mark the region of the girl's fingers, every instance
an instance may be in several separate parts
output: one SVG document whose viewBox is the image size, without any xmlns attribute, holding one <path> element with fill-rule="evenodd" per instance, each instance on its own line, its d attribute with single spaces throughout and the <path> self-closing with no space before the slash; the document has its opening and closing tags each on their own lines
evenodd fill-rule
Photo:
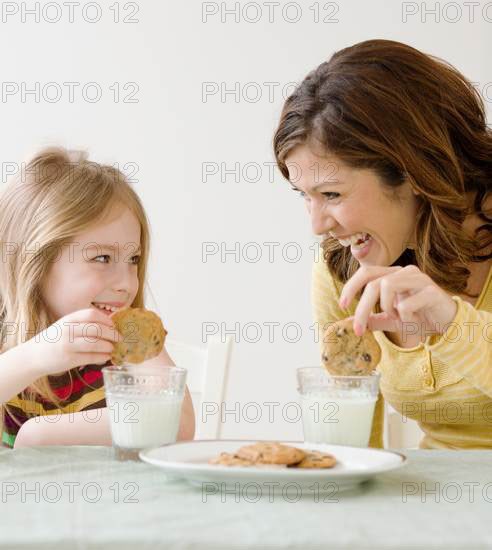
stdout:
<svg viewBox="0 0 492 550">
<path fill-rule="evenodd" d="M 75 348 L 73 348 L 76 353 L 82 353 L 86 354 L 91 353 L 98 353 L 109 354 L 111 355 L 114 348 L 114 343 L 103 339 L 97 339 L 97 340 L 80 337 L 81 338 L 76 338 L 73 344 Z"/>
<path fill-rule="evenodd" d="M 80 326 L 76 327 L 74 332 L 76 337 L 82 338 L 88 342 L 93 342 L 97 339 L 104 340 L 111 342 L 118 342 L 123 340 L 123 336 L 118 331 L 115 327 L 111 327 L 105 324 L 102 324 L 98 322 L 93 322 L 91 323 L 82 323 Z"/>
<path fill-rule="evenodd" d="M 85 353 L 84 356 L 84 360 L 85 364 L 98 364 L 102 365 L 111 359 L 111 354 L 93 353 Z"/>
</svg>

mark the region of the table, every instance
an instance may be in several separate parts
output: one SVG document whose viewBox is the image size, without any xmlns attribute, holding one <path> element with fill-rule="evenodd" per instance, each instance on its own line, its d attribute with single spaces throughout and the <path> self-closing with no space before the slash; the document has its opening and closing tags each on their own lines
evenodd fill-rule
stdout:
<svg viewBox="0 0 492 550">
<path fill-rule="evenodd" d="M 267 488 L 238 495 L 223 493 L 218 487 L 214 495 L 183 481 L 167 478 L 157 467 L 141 462 L 115 462 L 111 447 L 87 446 L 52 446 L 0 450 L 0 547 L 11 550 L 29 548 L 56 550 L 67 549 L 155 549 L 159 548 L 229 550 L 248 548 L 274 549 L 405 548 L 474 548 L 490 548 L 492 544 L 492 451 L 450 451 L 416 450 L 404 451 L 410 462 L 400 470 L 384 474 L 352 491 L 324 495 L 268 492 Z"/>
</svg>

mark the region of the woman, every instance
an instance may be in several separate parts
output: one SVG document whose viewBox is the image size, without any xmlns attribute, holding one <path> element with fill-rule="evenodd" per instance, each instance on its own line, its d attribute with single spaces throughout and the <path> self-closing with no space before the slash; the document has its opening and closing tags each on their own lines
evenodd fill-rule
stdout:
<svg viewBox="0 0 492 550">
<path fill-rule="evenodd" d="M 425 434 L 420 448 L 492 448 L 492 144 L 492 132 L 487 127 L 483 102 L 473 86 L 454 67 L 404 44 L 386 40 L 369 40 L 339 51 L 305 78 L 285 103 L 273 143 L 279 169 L 305 201 L 315 235 L 323 235 L 324 260 L 313 265 L 313 300 L 319 328 L 353 314 L 355 332 L 360 335 L 367 329 L 373 331 L 383 351 L 380 363 L 382 397 L 404 416 L 416 420 Z M 382 447 L 383 400 L 379 397 L 369 445 Z"/>
</svg>

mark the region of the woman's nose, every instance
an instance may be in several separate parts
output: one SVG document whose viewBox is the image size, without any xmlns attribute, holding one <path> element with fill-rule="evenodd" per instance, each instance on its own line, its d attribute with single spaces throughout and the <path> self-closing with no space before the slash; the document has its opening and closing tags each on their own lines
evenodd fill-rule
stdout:
<svg viewBox="0 0 492 550">
<path fill-rule="evenodd" d="M 311 201 L 310 205 L 308 207 L 311 219 L 312 230 L 315 235 L 322 235 L 327 233 L 331 227 L 335 225 L 334 221 L 328 213 L 324 210 L 322 206 L 315 201 Z"/>
</svg>

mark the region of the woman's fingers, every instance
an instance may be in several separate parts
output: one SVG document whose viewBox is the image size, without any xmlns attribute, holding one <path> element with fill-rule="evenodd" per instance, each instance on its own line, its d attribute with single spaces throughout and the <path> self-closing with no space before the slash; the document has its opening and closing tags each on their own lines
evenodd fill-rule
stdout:
<svg viewBox="0 0 492 550">
<path fill-rule="evenodd" d="M 400 294 L 412 294 L 419 291 L 423 287 L 428 285 L 428 278 L 416 268 L 409 270 L 405 269 L 385 275 L 368 283 L 356 308 L 355 315 L 354 329 L 358 335 L 362 335 L 367 325 L 368 317 L 378 301 L 380 302 L 381 309 L 386 312 L 393 315 L 399 314 L 398 307 L 394 305 L 399 301 Z M 400 315 L 401 320 L 412 321 L 415 319 L 409 317 L 403 320 Z"/>
<path fill-rule="evenodd" d="M 371 313 L 379 299 L 380 295 L 380 283 L 381 279 L 376 279 L 367 284 L 355 311 L 353 328 L 356 335 L 361 336 L 364 332 L 367 325 L 367 321 Z"/>
<path fill-rule="evenodd" d="M 389 314 L 384 312 L 384 313 L 371 314 L 367 322 L 367 329 L 371 331 L 396 332 L 400 329 L 398 319 L 393 317 Z"/>
<path fill-rule="evenodd" d="M 409 323 L 418 321 L 418 317 L 417 315 L 419 311 L 433 305 L 436 296 L 435 287 L 428 285 L 419 291 L 400 300 L 397 307 L 400 317 L 403 322 Z M 439 333 L 445 332 L 443 327 L 436 326 L 431 328 Z"/>
<path fill-rule="evenodd" d="M 367 329 L 373 331 L 377 330 L 379 331 L 396 332 L 399 328 L 399 322 L 398 318 L 389 314 L 385 312 L 380 313 L 371 313 L 368 320 L 367 325 Z M 353 320 L 355 316 L 351 316 L 347 318 Z"/>
<path fill-rule="evenodd" d="M 403 268 L 399 266 L 388 267 L 372 266 L 363 266 L 357 270 L 357 271 L 345 284 L 341 292 L 339 302 L 340 307 L 347 308 L 359 290 L 366 286 L 371 281 L 392 273 L 403 270 Z"/>
</svg>

